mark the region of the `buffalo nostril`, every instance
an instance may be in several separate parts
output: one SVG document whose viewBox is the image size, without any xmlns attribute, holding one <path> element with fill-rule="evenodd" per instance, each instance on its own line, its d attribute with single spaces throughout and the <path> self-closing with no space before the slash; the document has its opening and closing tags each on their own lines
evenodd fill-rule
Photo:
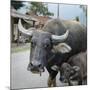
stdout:
<svg viewBox="0 0 90 90">
<path fill-rule="evenodd" d="M 31 64 L 30 62 L 30 66 L 33 66 L 32 62 Z"/>
<path fill-rule="evenodd" d="M 27 70 L 30 71 L 32 69 L 29 67 L 27 67 Z"/>
<path fill-rule="evenodd" d="M 62 81 L 65 79 L 62 77 L 61 76 L 59 80 Z"/>
<path fill-rule="evenodd" d="M 32 63 L 29 63 L 28 67 L 27 65 L 27 70 L 30 71 L 32 69 L 33 65 Z"/>
<path fill-rule="evenodd" d="M 38 66 L 40 69 L 41 65 L 41 64 L 39 64 Z"/>
</svg>

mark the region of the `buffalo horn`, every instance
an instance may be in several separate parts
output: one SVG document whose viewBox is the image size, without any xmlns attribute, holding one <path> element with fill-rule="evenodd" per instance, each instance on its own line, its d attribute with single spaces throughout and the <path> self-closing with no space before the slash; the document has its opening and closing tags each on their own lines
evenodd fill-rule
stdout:
<svg viewBox="0 0 90 90">
<path fill-rule="evenodd" d="M 28 30 L 23 27 L 21 21 L 21 19 L 19 19 L 18 26 L 19 31 L 26 35 L 31 36 L 32 36 L 33 30 L 35 30 L 35 28 L 29 28 Z"/>
<path fill-rule="evenodd" d="M 58 36 L 59 35 L 52 35 L 52 40 L 59 41 L 63 41 L 67 39 L 69 32 L 69 30 L 65 30 L 67 31 L 62 35 Z"/>
</svg>

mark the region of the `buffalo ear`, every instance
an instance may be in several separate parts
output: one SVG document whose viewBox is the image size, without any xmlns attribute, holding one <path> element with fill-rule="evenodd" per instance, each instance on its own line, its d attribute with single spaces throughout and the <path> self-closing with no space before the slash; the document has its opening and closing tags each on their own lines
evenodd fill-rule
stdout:
<svg viewBox="0 0 90 90">
<path fill-rule="evenodd" d="M 70 46 L 68 44 L 64 43 L 61 43 L 53 47 L 53 51 L 63 53 L 67 53 L 71 51 L 72 50 Z"/>
<path fill-rule="evenodd" d="M 73 68 L 75 71 L 79 71 L 80 69 L 80 67 L 78 66 L 73 66 Z"/>
</svg>

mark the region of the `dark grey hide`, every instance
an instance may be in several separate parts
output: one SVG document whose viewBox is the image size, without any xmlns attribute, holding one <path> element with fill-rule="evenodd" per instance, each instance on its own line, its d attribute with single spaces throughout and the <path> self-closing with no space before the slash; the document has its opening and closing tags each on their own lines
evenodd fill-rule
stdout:
<svg viewBox="0 0 90 90">
<path fill-rule="evenodd" d="M 47 26 L 43 28 L 43 31 L 38 30 L 33 32 L 31 40 L 31 51 L 30 58 L 30 62 L 28 66 L 28 70 L 29 70 L 35 73 L 36 71 L 36 73 L 39 72 L 43 72 L 44 70 L 44 66 L 47 66 L 51 59 L 52 60 L 54 58 L 55 54 L 55 52 L 53 52 L 53 46 L 58 44 L 59 43 L 65 41 L 63 40 L 53 40 L 52 37 L 53 33 L 46 31 L 48 29 L 44 29 L 48 26 L 46 25 Z M 67 33 L 66 29 L 64 30 L 59 33 L 57 32 L 57 35 L 63 35 L 66 31 Z M 60 26 L 58 27 L 57 28 L 58 24 L 62 25 L 61 21 L 60 23 L 59 21 L 54 28 L 54 29 L 52 28 L 54 30 L 56 28 L 56 31 L 59 27 L 60 29 Z"/>
<path fill-rule="evenodd" d="M 49 21 L 48 21 L 44 27 L 41 31 L 39 30 L 34 30 L 33 35 L 32 33 L 31 43 L 31 49 L 30 58 L 30 62 L 28 66 L 28 70 L 32 71 L 33 72 L 42 72 L 44 71 L 44 67 L 46 67 L 48 71 L 51 78 L 49 79 L 53 80 L 56 76 L 58 72 L 51 69 L 52 66 L 55 65 L 60 66 L 63 62 L 67 62 L 68 59 L 72 56 L 82 51 L 85 51 L 87 48 L 87 33 L 86 28 L 82 26 L 79 22 L 73 21 L 65 21 L 58 19 L 53 19 Z M 68 30 L 69 32 L 69 33 L 66 39 L 65 37 L 64 40 L 59 40 L 57 36 L 56 35 L 60 36 L 66 33 Z M 19 27 L 20 30 L 23 34 L 24 32 L 31 35 L 28 31 L 22 30 L 24 28 Z M 59 44 L 58 48 L 56 50 L 56 46 L 55 48 L 53 47 L 58 45 Z M 56 36 L 53 36 L 54 35 Z"/>
<path fill-rule="evenodd" d="M 46 32 L 39 31 L 35 31 L 32 36 L 31 43 L 31 51 L 30 58 L 30 62 L 29 66 L 31 71 L 33 72 L 35 69 L 36 73 L 38 71 L 39 73 L 39 69 L 41 72 L 44 71 L 44 66 L 46 66 L 48 58 L 47 60 L 47 57 L 50 51 L 52 46 L 51 41 L 51 34 Z"/>
</svg>

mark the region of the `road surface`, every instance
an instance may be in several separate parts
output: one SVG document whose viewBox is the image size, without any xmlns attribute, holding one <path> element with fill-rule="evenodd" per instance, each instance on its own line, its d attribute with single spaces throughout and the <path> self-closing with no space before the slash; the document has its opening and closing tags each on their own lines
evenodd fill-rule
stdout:
<svg viewBox="0 0 90 90">
<path fill-rule="evenodd" d="M 41 74 L 43 75 L 41 76 L 38 74 L 34 74 L 28 71 L 27 70 L 27 66 L 29 62 L 29 57 L 30 53 L 29 50 L 26 51 L 14 53 L 11 54 L 11 87 L 12 89 L 23 88 L 36 88 L 47 87 L 47 85 L 48 73 L 46 69 L 45 72 Z M 60 83 L 59 78 L 59 73 L 57 76 L 57 86 L 64 86 L 62 85 L 64 84 Z"/>
</svg>

